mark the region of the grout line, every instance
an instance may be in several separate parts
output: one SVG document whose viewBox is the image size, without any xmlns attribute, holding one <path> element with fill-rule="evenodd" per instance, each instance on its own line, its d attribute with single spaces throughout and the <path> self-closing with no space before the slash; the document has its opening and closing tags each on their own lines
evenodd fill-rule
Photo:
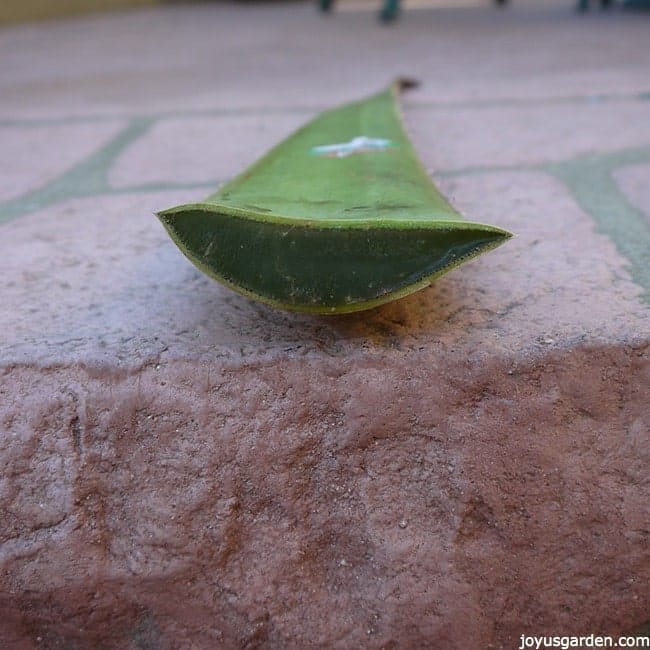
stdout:
<svg viewBox="0 0 650 650">
<path fill-rule="evenodd" d="M 223 117 L 301 114 L 308 115 L 317 113 L 332 107 L 324 105 L 307 105 L 303 106 L 268 107 L 244 107 L 201 109 L 173 110 L 154 113 L 130 114 L 119 113 L 111 114 L 95 114 L 49 118 L 0 118 L 0 127 L 30 127 L 122 120 L 130 120 L 136 118 L 146 118 L 154 120 L 175 118 L 188 119 L 195 117 Z M 650 102 L 650 91 L 625 94 L 604 94 L 572 95 L 543 98 L 512 98 L 439 101 L 413 100 L 405 99 L 404 106 L 406 110 L 418 110 L 479 109 L 510 106 L 524 108 L 542 105 L 581 104 L 596 105 L 602 103 L 627 102 L 631 101 Z"/>
<path fill-rule="evenodd" d="M 578 204 L 594 221 L 599 231 L 607 236 L 614 244 L 621 255 L 629 261 L 629 271 L 634 281 L 644 289 L 641 299 L 650 305 L 650 217 L 630 201 L 620 188 L 613 175 L 615 170 L 632 165 L 650 163 L 650 147 L 641 147 L 608 154 L 593 154 L 558 163 L 544 165 L 540 168 L 561 181 L 567 188 Z"/>
</svg>

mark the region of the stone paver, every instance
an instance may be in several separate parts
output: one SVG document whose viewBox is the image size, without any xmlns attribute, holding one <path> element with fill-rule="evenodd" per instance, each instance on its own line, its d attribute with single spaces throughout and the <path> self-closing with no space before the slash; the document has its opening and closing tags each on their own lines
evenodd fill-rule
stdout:
<svg viewBox="0 0 650 650">
<path fill-rule="evenodd" d="M 91 123 L 71 124 L 14 125 L 0 126 L 0 141 L 2 141 L 2 150 L 0 154 L 0 202 L 26 195 L 30 190 L 46 185 L 56 179 L 63 170 L 85 159 L 108 139 L 116 134 L 122 125 L 113 121 L 100 124 Z"/>
<path fill-rule="evenodd" d="M 519 648 L 519 634 L 620 634 L 640 629 L 650 612 L 649 454 L 650 224 L 650 59 L 645 18 L 621 11 L 575 16 L 564 1 L 521 0 L 505 11 L 482 8 L 407 11 L 398 27 L 384 30 L 369 13 L 340 12 L 324 19 L 305 4 L 172 6 L 0 29 L 0 205 L 0 277 L 4 278 L 0 325 L 0 580 L 0 646 L 12 648 Z M 243 298 L 201 275 L 175 248 L 152 213 L 170 205 L 200 199 L 321 109 L 380 89 L 398 73 L 420 77 L 424 85 L 404 98 L 403 115 L 416 147 L 439 187 L 468 218 L 505 227 L 518 235 L 503 247 L 440 279 L 427 290 L 370 312 L 340 317 L 317 317 L 276 311 Z"/>
<path fill-rule="evenodd" d="M 420 110 L 426 111 L 426 119 L 417 119 L 417 130 L 412 133 L 425 157 L 434 159 L 439 169 L 448 170 L 488 167 L 498 165 L 505 167 L 537 166 L 547 163 L 564 161 L 595 152 L 602 154 L 638 147 L 646 142 L 640 140 L 639 125 L 650 115 L 650 101 L 591 102 L 587 100 L 578 105 L 574 102 L 532 105 L 523 110 L 521 106 L 514 105 L 443 109 L 427 111 L 426 104 L 419 104 L 414 101 L 413 111 Z M 650 160 L 650 146 L 646 153 Z"/>
<path fill-rule="evenodd" d="M 249 116 L 225 115 L 206 117 L 189 115 L 182 118 L 160 119 L 149 132 L 138 140 L 116 160 L 108 180 L 116 187 L 127 187 L 134 184 L 134 179 L 141 183 L 215 183 L 215 179 L 225 180 L 240 172 L 278 142 L 298 128 L 311 116 L 306 110 L 275 115 L 258 113 Z"/>
</svg>

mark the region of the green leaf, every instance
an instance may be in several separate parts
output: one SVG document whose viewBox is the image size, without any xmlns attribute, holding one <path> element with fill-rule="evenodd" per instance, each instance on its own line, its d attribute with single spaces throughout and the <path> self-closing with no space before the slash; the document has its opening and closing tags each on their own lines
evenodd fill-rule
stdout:
<svg viewBox="0 0 650 650">
<path fill-rule="evenodd" d="M 401 124 L 396 102 L 400 81 L 369 99 L 323 112 L 202 203 L 184 205 L 165 210 L 158 215 L 174 242 L 201 271 L 244 295 L 284 309 L 316 313 L 340 313 L 364 310 L 405 296 L 429 285 L 435 277 L 504 242 L 511 234 L 497 227 L 464 221 L 437 190 L 421 166 Z"/>
</svg>

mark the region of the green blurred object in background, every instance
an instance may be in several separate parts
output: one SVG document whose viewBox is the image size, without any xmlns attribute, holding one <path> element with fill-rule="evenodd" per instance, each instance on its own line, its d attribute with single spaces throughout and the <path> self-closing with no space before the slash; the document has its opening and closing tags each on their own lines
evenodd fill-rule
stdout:
<svg viewBox="0 0 650 650">
<path fill-rule="evenodd" d="M 0 24 L 18 22 L 32 21 L 93 12 L 154 5 L 169 2 L 174 0 L 1 0 L 0 5 Z M 402 5 L 401 0 L 384 0 L 378 15 L 382 22 L 387 23 L 393 22 L 398 16 Z M 598 5 L 602 8 L 606 8 L 614 4 L 614 0 L 577 0 L 576 6 L 579 11 L 586 11 L 592 5 Z M 640 9 L 650 9 L 650 0 L 623 0 L 622 4 L 623 8 Z M 336 0 L 318 0 L 318 5 L 322 11 L 327 12 L 333 9 Z M 510 0 L 492 0 L 496 6 L 503 6 L 509 4 Z"/>
<path fill-rule="evenodd" d="M 100 11 L 159 4 L 161 0 L 1 0 L 0 5 L 0 24 L 7 23 L 29 21 L 53 18 L 70 15 Z"/>
<path fill-rule="evenodd" d="M 382 5 L 378 15 L 380 21 L 387 24 L 396 20 L 399 16 L 401 5 L 401 0 L 383 0 L 383 5 Z M 323 12 L 328 12 L 332 10 L 334 6 L 335 0 L 318 0 L 318 5 Z M 497 6 L 504 6 L 509 0 L 493 0 Z"/>
<path fill-rule="evenodd" d="M 377 17 L 384 23 L 390 23 L 395 21 L 399 16 L 402 5 L 402 0 L 384 0 Z M 594 4 L 599 5 L 601 9 L 607 9 L 613 6 L 615 0 L 577 0 L 575 6 L 579 12 L 585 12 Z M 627 8 L 642 9 L 650 9 L 650 0 L 624 0 L 623 7 Z M 323 12 L 329 12 L 334 8 L 335 0 L 318 0 L 318 5 Z M 493 0 L 494 4 L 499 7 L 503 7 L 508 4 L 510 0 Z"/>
</svg>

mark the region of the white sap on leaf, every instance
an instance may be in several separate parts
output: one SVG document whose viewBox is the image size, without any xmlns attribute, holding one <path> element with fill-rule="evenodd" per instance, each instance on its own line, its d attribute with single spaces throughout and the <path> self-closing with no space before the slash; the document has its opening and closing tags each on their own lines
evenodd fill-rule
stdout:
<svg viewBox="0 0 650 650">
<path fill-rule="evenodd" d="M 358 136 L 347 142 L 313 147 L 310 151 L 311 154 L 328 157 L 343 158 L 355 154 L 382 151 L 390 147 L 394 146 L 391 140 L 380 138 L 373 138 L 365 136 Z"/>
</svg>

